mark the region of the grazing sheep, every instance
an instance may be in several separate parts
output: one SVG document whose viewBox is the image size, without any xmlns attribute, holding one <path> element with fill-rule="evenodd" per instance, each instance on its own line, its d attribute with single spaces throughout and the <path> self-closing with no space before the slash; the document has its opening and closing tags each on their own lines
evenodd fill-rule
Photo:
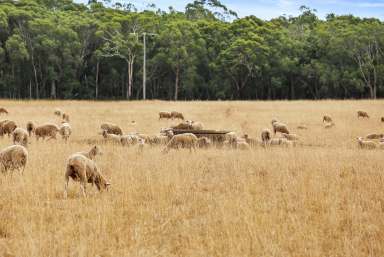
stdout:
<svg viewBox="0 0 384 257">
<path fill-rule="evenodd" d="M 299 125 L 298 127 L 297 125 L 297 129 L 303 130 L 307 130 L 309 128 L 303 125 Z"/>
<path fill-rule="evenodd" d="M 32 133 L 34 133 L 36 125 L 35 127 L 35 125 L 32 121 L 28 121 L 26 125 L 26 128 L 29 135 L 31 138 Z"/>
<path fill-rule="evenodd" d="M 271 131 L 268 129 L 264 129 L 261 133 L 261 139 L 264 144 L 264 145 L 271 140 Z"/>
<path fill-rule="evenodd" d="M 171 139 L 167 144 L 163 150 L 164 154 L 165 153 L 169 152 L 170 149 L 174 149 L 185 148 L 189 149 L 191 151 L 196 149 L 196 147 L 198 139 L 194 134 L 190 133 L 186 133 L 184 134 L 174 135 Z"/>
<path fill-rule="evenodd" d="M 203 148 L 207 149 L 208 148 L 212 145 L 212 141 L 209 138 L 205 137 L 200 137 L 202 138 L 198 138 L 197 145 L 198 148 Z"/>
<path fill-rule="evenodd" d="M 324 126 L 325 129 L 329 129 L 335 126 L 335 123 L 333 122 L 329 122 L 331 123 L 326 123 Z"/>
<path fill-rule="evenodd" d="M 179 119 L 184 120 L 184 118 L 183 114 L 175 111 L 172 111 L 171 114 L 171 118 L 174 119 Z"/>
<path fill-rule="evenodd" d="M 0 151 L 0 160 L 1 170 L 3 173 L 8 171 L 17 169 L 18 170 L 23 174 L 26 165 L 28 160 L 28 153 L 27 149 L 23 146 L 19 145 L 14 145 L 7 147 Z"/>
<path fill-rule="evenodd" d="M 366 136 L 366 139 L 380 139 L 384 137 L 384 134 L 378 134 L 372 133 L 374 134 L 370 134 Z"/>
<path fill-rule="evenodd" d="M 361 118 L 359 117 L 364 118 L 369 118 L 369 116 L 367 112 L 363 111 L 358 111 L 357 114 L 358 118 Z"/>
<path fill-rule="evenodd" d="M 15 144 L 21 145 L 25 147 L 27 147 L 28 143 L 28 132 L 22 128 L 16 128 L 13 132 L 12 134 L 13 144 L 17 145 Z"/>
<path fill-rule="evenodd" d="M 68 124 L 69 120 L 69 114 L 65 113 L 63 113 L 62 116 L 63 121 L 67 122 Z"/>
<path fill-rule="evenodd" d="M 290 133 L 286 125 L 275 120 L 272 120 L 272 125 L 274 134 L 276 134 L 278 132 L 287 134 L 291 134 Z"/>
<path fill-rule="evenodd" d="M 61 117 L 63 112 L 59 109 L 57 107 L 54 111 L 54 115 Z"/>
<path fill-rule="evenodd" d="M 377 148 L 377 146 L 375 142 L 371 141 L 366 141 L 362 139 L 364 138 L 360 137 L 358 139 L 358 144 L 361 149 L 373 149 Z"/>
<path fill-rule="evenodd" d="M 172 114 L 168 112 L 159 112 L 159 120 L 164 119 L 170 119 L 172 118 Z"/>
<path fill-rule="evenodd" d="M 107 189 L 110 184 L 104 177 L 99 170 L 95 162 L 81 154 L 75 154 L 70 156 L 67 162 L 65 175 L 65 179 L 64 198 L 67 198 L 67 189 L 68 191 L 69 178 L 72 178 L 73 181 L 80 182 L 80 186 L 84 197 L 86 197 L 86 184 L 91 183 L 92 185 L 96 185 L 97 189 L 100 191 Z"/>
<path fill-rule="evenodd" d="M 77 154 L 80 154 L 88 158 L 89 159 L 94 160 L 97 155 L 102 155 L 102 153 L 101 149 L 97 146 L 93 146 L 89 151 L 78 152 Z"/>
<path fill-rule="evenodd" d="M 0 107 L 0 114 L 9 114 L 9 113 L 4 107 Z"/>
<path fill-rule="evenodd" d="M 12 133 L 17 127 L 16 123 L 14 121 L 6 120 L 5 122 L 0 125 L 0 135 L 3 136 L 4 134 L 8 134 L 8 137 L 10 137 Z"/>
<path fill-rule="evenodd" d="M 37 142 L 41 137 L 44 141 L 47 136 L 49 141 L 51 139 L 56 139 L 56 136 L 59 131 L 60 131 L 59 127 L 55 124 L 48 123 L 43 125 L 42 125 L 35 128 L 35 134 Z"/>
<path fill-rule="evenodd" d="M 333 122 L 332 118 L 328 115 L 324 115 L 323 118 L 323 124 L 325 122 L 329 123 Z"/>
<path fill-rule="evenodd" d="M 120 135 L 110 134 L 105 130 L 102 133 L 103 138 L 104 136 L 105 141 L 112 142 L 112 143 L 121 144 L 121 137 Z"/>
<path fill-rule="evenodd" d="M 282 135 L 281 133 L 282 137 L 286 139 L 291 141 L 295 141 L 299 140 L 299 137 L 295 134 L 288 134 L 282 133 Z"/>
<path fill-rule="evenodd" d="M 110 123 L 104 123 L 101 125 L 101 129 L 104 131 L 107 131 L 108 134 L 123 135 L 122 129 L 118 126 L 114 124 Z"/>
<path fill-rule="evenodd" d="M 63 139 L 67 142 L 67 141 L 72 133 L 72 129 L 69 123 L 65 123 L 61 124 L 61 125 L 59 129 L 59 132 Z"/>
</svg>

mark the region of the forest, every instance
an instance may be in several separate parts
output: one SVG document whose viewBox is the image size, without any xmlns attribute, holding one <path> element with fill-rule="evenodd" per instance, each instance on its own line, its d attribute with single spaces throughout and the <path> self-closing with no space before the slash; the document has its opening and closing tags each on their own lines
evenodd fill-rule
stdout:
<svg viewBox="0 0 384 257">
<path fill-rule="evenodd" d="M 139 12 L 133 4 L 90 1 L 86 4 L 78 4 L 70 0 L 1 0 L 0 5 L 0 97 L 16 99 L 95 99 L 134 100 L 143 98 L 144 62 L 146 69 L 146 99 L 179 100 L 251 100 L 300 99 L 344 99 L 379 98 L 384 96 L 384 23 L 380 19 L 330 14 L 324 20 L 318 17 L 316 10 L 302 6 L 297 17 L 283 15 L 267 21 L 251 16 L 239 18 L 235 12 L 216 0 L 205 0 L 191 1 L 182 12 L 171 7 L 167 10 L 160 10 L 154 4 Z"/>
</svg>

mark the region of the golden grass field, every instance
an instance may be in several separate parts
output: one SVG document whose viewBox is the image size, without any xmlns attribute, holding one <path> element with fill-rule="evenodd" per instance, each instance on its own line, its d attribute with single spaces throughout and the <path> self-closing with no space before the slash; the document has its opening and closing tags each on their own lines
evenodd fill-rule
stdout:
<svg viewBox="0 0 384 257">
<path fill-rule="evenodd" d="M 63 140 L 38 142 L 33 137 L 29 146 L 29 161 L 23 177 L 16 172 L 6 175 L 0 174 L 0 256 L 30 257 L 55 256 L 189 256 L 384 256 L 384 150 L 358 150 L 356 138 L 371 133 L 384 133 L 384 124 L 378 121 L 384 114 L 384 101 L 317 101 L 273 102 L 171 102 L 152 101 L 142 102 L 10 101 L 1 101 L 0 105 L 11 111 L 7 118 L 15 121 L 23 128 L 29 119 L 39 124 L 46 122 L 58 122 L 52 112 L 58 107 L 70 114 L 73 133 L 69 143 L 65 144 Z M 276 118 L 285 122 L 293 132 L 301 136 L 301 145 L 293 148 L 254 149 L 250 151 L 242 151 L 219 149 L 199 150 L 191 154 L 188 150 L 173 151 L 162 155 L 160 147 L 148 148 L 140 155 L 136 149 L 102 144 L 103 155 L 95 160 L 112 185 L 108 192 L 99 193 L 89 185 L 87 199 L 79 196 L 79 185 L 70 181 L 68 200 L 63 199 L 65 161 L 72 153 L 90 149 L 91 143 L 100 142 L 99 125 L 105 121 L 119 124 L 125 132 L 140 132 L 154 134 L 176 122 L 158 120 L 158 111 L 182 111 L 186 118 L 203 122 L 206 128 L 232 130 L 258 138 L 262 129 L 269 128 L 271 119 Z M 323 114 L 331 114 L 337 126 L 329 130 L 323 129 L 322 118 Z M 357 120 L 356 111 L 362 109 L 371 115 L 370 120 Z M 6 137 L 0 140 L 1 148 L 11 144 L 11 140 Z M 306 124 L 309 130 L 295 130 L 299 124 Z"/>
</svg>

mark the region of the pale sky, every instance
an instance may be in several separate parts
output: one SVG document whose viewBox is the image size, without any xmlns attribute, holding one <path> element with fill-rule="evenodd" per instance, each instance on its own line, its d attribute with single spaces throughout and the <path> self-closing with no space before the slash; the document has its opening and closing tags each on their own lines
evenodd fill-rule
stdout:
<svg viewBox="0 0 384 257">
<path fill-rule="evenodd" d="M 365 0 L 361 1 L 347 0 L 300 0 L 296 1 L 290 0 L 221 0 L 221 2 L 231 9 L 237 12 L 240 17 L 251 15 L 264 19 L 269 19 L 277 17 L 284 14 L 289 15 L 296 15 L 300 12 L 298 10 L 300 6 L 305 5 L 317 10 L 320 17 L 324 18 L 327 13 L 334 13 L 339 15 L 344 14 L 352 14 L 361 17 L 375 17 L 384 20 L 384 0 Z M 160 9 L 167 10 L 169 6 L 173 6 L 176 9 L 182 11 L 187 3 L 194 1 L 192 0 L 134 0 L 130 1 L 122 0 L 120 2 L 129 3 L 133 3 L 139 10 L 143 10 L 148 4 L 153 3 Z M 82 3 L 86 3 L 88 0 L 74 0 L 75 2 Z"/>
</svg>

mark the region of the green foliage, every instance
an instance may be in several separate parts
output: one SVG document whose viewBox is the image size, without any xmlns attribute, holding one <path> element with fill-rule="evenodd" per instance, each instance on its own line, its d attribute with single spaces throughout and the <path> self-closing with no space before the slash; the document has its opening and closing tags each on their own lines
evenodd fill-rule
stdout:
<svg viewBox="0 0 384 257">
<path fill-rule="evenodd" d="M 143 36 L 146 32 L 147 97 L 161 99 L 299 99 L 384 97 L 384 23 L 376 19 L 363 19 L 349 15 L 343 16 L 328 14 L 326 20 L 319 20 L 314 9 L 304 6 L 300 8 L 301 14 L 296 17 L 279 17 L 266 22 L 253 16 L 240 18 L 218 0 L 195 0 L 188 4 L 183 13 L 170 8 L 168 12 L 157 9 L 153 4 L 147 10 L 138 12 L 132 4 L 102 1 L 89 1 L 88 5 L 74 3 L 70 0 L 26 0 L 12 1 L 8 0 L 0 5 L 0 97 L 35 98 L 68 98 L 85 99 L 96 98 L 107 99 L 140 98 L 142 93 L 143 59 Z"/>
</svg>

